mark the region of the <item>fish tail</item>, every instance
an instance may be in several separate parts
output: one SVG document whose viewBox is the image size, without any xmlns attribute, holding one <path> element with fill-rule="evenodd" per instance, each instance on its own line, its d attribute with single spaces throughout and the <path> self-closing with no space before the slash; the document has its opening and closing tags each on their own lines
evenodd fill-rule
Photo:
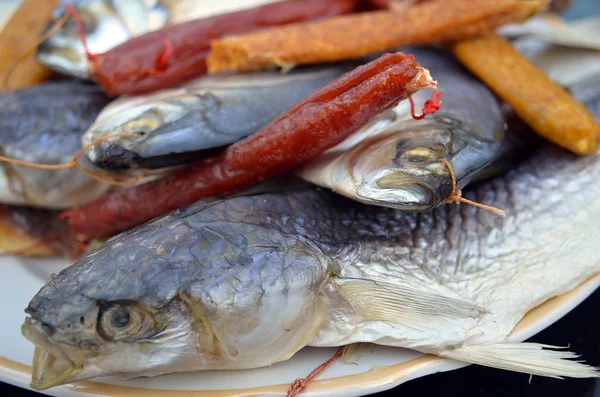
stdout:
<svg viewBox="0 0 600 397">
<path fill-rule="evenodd" d="M 580 357 L 576 353 L 563 350 L 566 348 L 534 343 L 502 343 L 500 344 L 473 346 L 463 346 L 457 349 L 440 353 L 441 356 L 461 361 L 495 368 L 541 376 L 557 378 L 569 377 L 574 378 L 583 378 L 600 377 L 599 369 L 585 364 L 580 360 L 572 360 Z"/>
</svg>

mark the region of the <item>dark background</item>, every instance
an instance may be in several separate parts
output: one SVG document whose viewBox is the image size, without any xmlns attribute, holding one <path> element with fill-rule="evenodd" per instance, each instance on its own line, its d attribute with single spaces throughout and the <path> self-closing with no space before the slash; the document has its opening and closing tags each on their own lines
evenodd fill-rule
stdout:
<svg viewBox="0 0 600 397">
<path fill-rule="evenodd" d="M 472 365 L 462 369 L 426 377 L 415 380 L 388 391 L 374 395 L 374 397 L 389 397 L 399 395 L 406 397 L 420 396 L 469 397 L 481 396 L 544 397 L 566 396 L 571 397 L 600 397 L 600 379 L 572 379 L 562 380 L 547 378 L 533 377 L 530 385 L 528 375 L 515 373 Z M 599 314 L 600 302 L 600 289 L 593 295 L 562 319 L 529 340 L 559 346 L 570 346 L 570 350 L 582 355 L 588 364 L 600 367 L 600 318 Z M 565 18 L 572 19 L 600 13 L 600 0 L 576 0 L 562 13 Z M 0 396 L 41 397 L 39 394 L 0 383 Z"/>
</svg>

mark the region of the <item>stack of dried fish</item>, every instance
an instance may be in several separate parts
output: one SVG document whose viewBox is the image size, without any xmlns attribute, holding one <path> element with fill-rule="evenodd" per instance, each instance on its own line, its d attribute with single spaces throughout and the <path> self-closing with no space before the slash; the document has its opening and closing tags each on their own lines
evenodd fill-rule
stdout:
<svg viewBox="0 0 600 397">
<path fill-rule="evenodd" d="M 38 28 L 22 39 L 23 52 L 0 66 L 0 77 L 8 91 L 2 94 L 0 198 L 0 235 L 21 255 L 81 254 L 74 248 L 95 238 L 111 238 L 51 279 L 30 302 L 22 332 L 36 347 L 32 387 L 40 389 L 104 375 L 142 376 L 184 371 L 255 368 L 286 360 L 304 346 L 340 346 L 363 341 L 401 347 L 472 363 L 544 376 L 595 377 L 596 370 L 572 359 L 571 353 L 531 343 L 506 344 L 506 338 L 526 311 L 600 273 L 600 260 L 593 233 L 600 219 L 600 156 L 600 72 L 592 66 L 568 82 L 553 77 L 563 63 L 548 64 L 496 33 L 497 28 L 514 38 L 545 19 L 531 17 L 548 9 L 549 0 L 429 0 L 425 1 L 301 0 L 247 4 L 240 10 L 194 19 L 190 16 L 209 13 L 201 1 L 116 2 L 93 0 L 61 2 L 29 13 L 32 3 L 25 0 L 0 36 L 0 52 L 14 47 L 20 21 L 29 17 Z M 259 183 L 291 172 L 311 183 L 293 189 L 286 183 L 262 192 Z M 572 35 L 567 46 L 587 48 L 596 44 Z M 30 228 L 48 217 L 47 227 Z M 415 104 L 424 104 L 421 116 L 416 114 Z"/>
</svg>

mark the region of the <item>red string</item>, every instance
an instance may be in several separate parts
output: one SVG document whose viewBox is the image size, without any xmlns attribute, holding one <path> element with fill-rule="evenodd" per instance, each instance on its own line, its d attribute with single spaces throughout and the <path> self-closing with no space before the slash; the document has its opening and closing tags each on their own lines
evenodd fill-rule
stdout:
<svg viewBox="0 0 600 397">
<path fill-rule="evenodd" d="M 169 59 L 172 55 L 173 51 L 173 45 L 171 41 L 167 39 L 160 40 L 165 45 L 165 49 L 157 61 L 156 69 L 151 71 L 150 75 L 158 77 L 164 75 L 164 73 L 167 68 Z"/>
<path fill-rule="evenodd" d="M 88 250 L 88 246 L 87 245 L 84 241 L 81 236 L 76 236 L 76 240 L 79 247 L 83 252 L 86 252 Z"/>
<path fill-rule="evenodd" d="M 76 209 L 68 209 L 70 210 L 66 210 L 59 213 L 59 219 L 63 220 L 67 218 L 71 217 L 75 210 Z"/>
<path fill-rule="evenodd" d="M 96 58 L 96 54 L 92 54 L 89 50 L 87 45 L 87 41 L 81 18 L 79 14 L 75 8 L 70 4 L 65 4 L 65 7 L 70 14 L 71 14 L 75 21 L 77 25 L 80 38 L 83 45 L 86 53 L 87 59 L 91 61 Z"/>
<path fill-rule="evenodd" d="M 342 346 L 336 352 L 330 359 L 320 365 L 311 372 L 308 376 L 304 378 L 300 378 L 291 383 L 290 387 L 288 390 L 287 397 L 293 397 L 302 392 L 307 386 L 309 382 L 319 375 L 330 365 L 336 360 L 341 357 L 345 348 L 346 347 Z"/>
<path fill-rule="evenodd" d="M 416 120 L 422 120 L 426 115 L 434 113 L 439 110 L 443 102 L 439 100 L 443 93 L 434 91 L 432 94 L 430 99 L 426 101 L 422 110 L 422 114 L 418 117 L 415 113 L 415 105 L 412 96 L 408 97 L 411 107 L 411 116 Z"/>
<path fill-rule="evenodd" d="M 157 64 L 159 70 L 165 70 L 167 67 L 168 61 L 170 58 L 173 52 L 173 45 L 171 41 L 167 39 L 164 39 L 160 41 L 165 45 L 165 50 L 159 59 L 158 64 L 158 66 Z"/>
</svg>

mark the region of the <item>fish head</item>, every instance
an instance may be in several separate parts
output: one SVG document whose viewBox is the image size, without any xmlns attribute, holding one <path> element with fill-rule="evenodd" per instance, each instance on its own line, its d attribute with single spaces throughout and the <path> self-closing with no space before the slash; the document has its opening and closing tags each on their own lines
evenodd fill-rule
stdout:
<svg viewBox="0 0 600 397">
<path fill-rule="evenodd" d="M 76 9 L 81 20 L 89 51 L 93 54 L 103 53 L 131 38 L 162 27 L 167 23 L 170 18 L 169 10 L 158 2 L 152 4 L 142 0 L 132 0 L 121 2 L 105 0 L 62 0 L 60 5 L 54 12 L 54 21 L 49 24 L 46 31 L 54 28 L 57 21 L 65 15 L 66 11 L 64 4 L 71 3 Z M 47 39 L 38 46 L 37 58 L 39 62 L 61 73 L 84 79 L 89 77 L 89 65 L 76 22 L 72 17 Z"/>
<path fill-rule="evenodd" d="M 399 131 L 393 123 L 385 134 L 360 143 L 349 154 L 348 165 L 355 188 L 355 195 L 360 201 L 370 204 L 396 208 L 406 211 L 426 211 L 437 207 L 452 191 L 452 182 L 449 169 L 440 160 L 446 158 L 448 151 L 444 136 L 434 134 L 429 126 L 418 125 Z"/>
<path fill-rule="evenodd" d="M 95 166 L 113 172 L 125 171 L 130 169 L 145 168 L 152 168 L 146 163 L 148 158 L 166 155 L 155 151 L 160 149 L 161 145 L 155 144 L 156 137 L 160 136 L 164 140 L 162 147 L 169 144 L 169 140 L 178 141 L 177 136 L 185 133 L 190 123 L 186 121 L 195 116 L 190 111 L 189 103 L 185 100 L 171 100 L 166 98 L 147 99 L 140 99 L 133 102 L 121 101 L 111 105 L 101 114 L 95 122 L 84 134 L 82 140 L 84 145 L 91 144 L 110 135 L 124 133 L 132 136 L 118 136 L 108 139 L 93 146 L 86 152 L 86 157 Z"/>
<path fill-rule="evenodd" d="M 277 194 L 252 196 L 240 196 L 227 201 L 203 200 L 186 209 L 177 211 L 114 237 L 49 280 L 32 299 L 25 311 L 28 315 L 22 326 L 22 334 L 36 346 L 33 365 L 32 388 L 41 389 L 101 376 L 150 376 L 181 371 L 257 367 L 286 359 L 311 340 L 326 313 L 322 305 L 316 304 L 331 260 L 312 239 L 290 235 L 305 227 L 288 222 L 306 203 Z M 269 226 L 274 217 L 281 217 L 277 227 Z M 315 197 L 316 192 L 311 189 L 305 192 L 307 198 Z"/>
<path fill-rule="evenodd" d="M 182 299 L 157 299 L 157 295 L 148 299 L 140 298 L 140 290 L 135 286 L 143 281 L 132 282 L 122 273 L 105 263 L 104 265 L 112 270 L 103 272 L 92 266 L 85 269 L 76 264 L 74 269 L 68 269 L 53 277 L 36 295 L 25 310 L 28 315 L 22 326 L 22 334 L 35 345 L 31 386 L 39 391 L 64 384 L 101 376 L 154 376 L 185 365 L 196 352 L 196 343 L 203 341 L 192 327 L 193 321 Z"/>
<path fill-rule="evenodd" d="M 34 302 L 26 311 L 30 314 L 22 326 L 22 334 L 35 345 L 31 386 L 39 391 L 64 384 L 101 376 L 117 375 L 126 376 L 151 376 L 169 372 L 185 364 L 196 348 L 197 338 L 194 330 L 190 328 L 191 321 L 183 308 L 173 304 L 168 307 L 158 309 L 144 305 L 134 301 L 101 301 L 83 298 L 77 301 L 64 302 L 59 313 L 48 310 Z"/>
</svg>

